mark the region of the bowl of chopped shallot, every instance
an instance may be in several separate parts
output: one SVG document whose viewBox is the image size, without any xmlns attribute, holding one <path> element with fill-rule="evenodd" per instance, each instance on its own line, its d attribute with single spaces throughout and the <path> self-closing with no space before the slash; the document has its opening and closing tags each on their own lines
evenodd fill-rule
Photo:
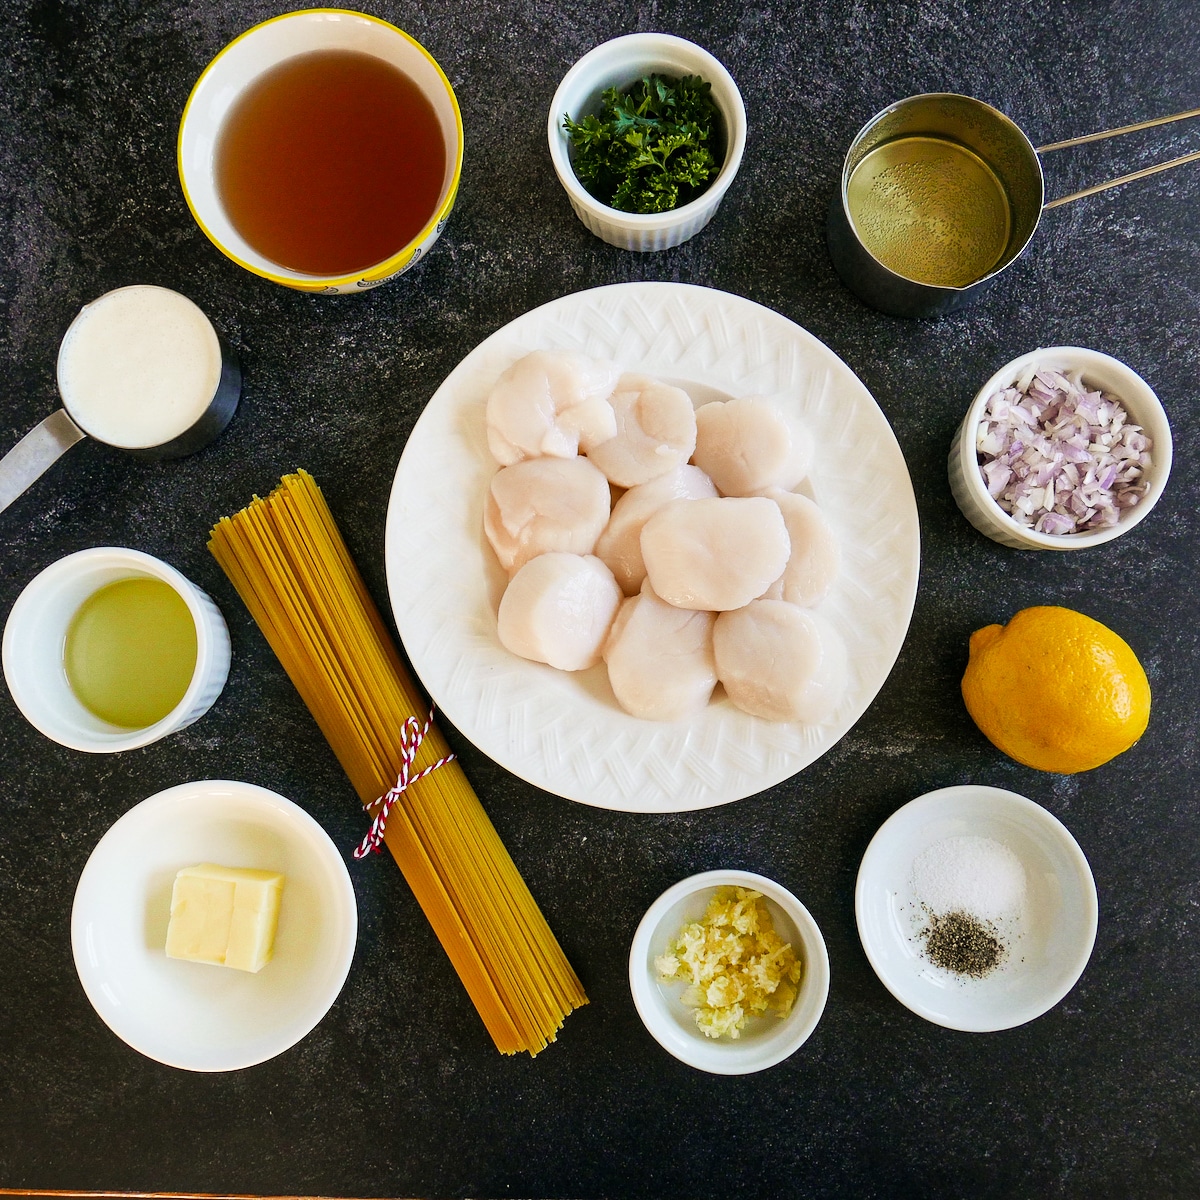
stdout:
<svg viewBox="0 0 1200 1200">
<path fill-rule="evenodd" d="M 1133 369 L 1105 353 L 1078 347 L 1052 347 L 1035 350 L 1004 365 L 979 390 L 952 442 L 949 458 L 950 483 L 956 502 L 971 524 L 994 541 L 1019 549 L 1072 550 L 1103 544 L 1125 533 L 1149 514 L 1165 487 L 1172 463 L 1172 439 L 1167 415 L 1151 387 Z"/>
</svg>

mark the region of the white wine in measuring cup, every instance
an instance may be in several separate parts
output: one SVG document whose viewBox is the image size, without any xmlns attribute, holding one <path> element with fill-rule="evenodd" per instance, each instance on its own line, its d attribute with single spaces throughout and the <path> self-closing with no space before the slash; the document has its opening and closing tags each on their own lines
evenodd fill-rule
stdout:
<svg viewBox="0 0 1200 1200">
<path fill-rule="evenodd" d="M 873 148 L 854 168 L 847 181 L 846 200 L 852 226 L 865 247 L 884 266 L 906 279 L 938 287 L 965 287 L 986 276 L 1004 256 L 1012 230 L 1011 208 L 1003 185 L 986 161 L 967 147 L 950 140 L 931 136 L 901 137 Z"/>
</svg>

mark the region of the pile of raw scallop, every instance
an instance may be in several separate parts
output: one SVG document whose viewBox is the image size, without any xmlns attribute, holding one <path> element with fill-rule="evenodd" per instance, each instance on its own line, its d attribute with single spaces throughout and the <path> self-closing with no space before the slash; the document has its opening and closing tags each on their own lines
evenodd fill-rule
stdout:
<svg viewBox="0 0 1200 1200">
<path fill-rule="evenodd" d="M 508 581 L 496 614 L 499 640 L 509 652 L 564 671 L 587 670 L 603 660 L 616 701 L 635 718 L 681 721 L 705 708 L 720 684 L 735 707 L 769 721 L 819 723 L 831 717 L 847 685 L 845 644 L 818 610 L 840 571 L 841 547 L 821 507 L 801 491 L 815 454 L 811 435 L 784 407 L 757 395 L 694 405 L 687 392 L 666 382 L 573 352 L 537 350 L 522 357 L 501 375 L 486 399 L 487 441 L 498 465 L 485 501 L 484 530 Z"/>
</svg>

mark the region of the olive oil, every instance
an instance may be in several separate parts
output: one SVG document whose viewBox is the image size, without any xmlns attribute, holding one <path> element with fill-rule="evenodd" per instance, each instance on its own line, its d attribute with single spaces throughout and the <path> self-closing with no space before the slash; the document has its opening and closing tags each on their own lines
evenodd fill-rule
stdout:
<svg viewBox="0 0 1200 1200">
<path fill-rule="evenodd" d="M 97 717 L 115 726 L 134 729 L 147 727 L 167 716 L 181 701 L 191 681 L 197 661 L 197 637 L 194 621 L 185 601 L 169 584 L 155 578 L 136 577 L 109 583 L 87 598 L 73 617 L 64 640 L 63 661 L 69 686 L 83 705 Z"/>
<path fill-rule="evenodd" d="M 960 144 L 933 136 L 901 137 L 873 148 L 855 167 L 847 183 L 847 206 L 852 224 L 861 242 L 880 263 L 904 278 L 932 286 L 965 287 L 984 277 L 999 263 L 1007 248 L 1012 226 L 1010 205 L 1002 183 L 983 159 Z"/>
<path fill-rule="evenodd" d="M 289 270 L 316 275 L 351 274 L 383 262 L 411 242 L 433 217 L 444 185 L 447 159 L 443 134 L 434 108 L 414 80 L 386 61 L 356 50 L 308 52 L 285 60 L 254 81 L 232 107 L 218 134 L 214 163 L 218 196 L 232 224 L 253 249 Z"/>
</svg>

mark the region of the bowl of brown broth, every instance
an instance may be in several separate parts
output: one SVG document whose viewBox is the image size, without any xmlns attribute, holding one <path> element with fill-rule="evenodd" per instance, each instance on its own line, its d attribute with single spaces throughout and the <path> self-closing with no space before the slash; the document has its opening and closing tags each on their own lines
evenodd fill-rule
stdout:
<svg viewBox="0 0 1200 1200">
<path fill-rule="evenodd" d="M 178 139 L 178 167 L 185 198 L 200 228 L 224 254 L 248 270 L 284 286 L 319 293 L 353 292 L 375 287 L 407 271 L 426 254 L 440 235 L 455 201 L 462 166 L 463 132 L 460 111 L 452 87 L 435 59 L 408 34 L 378 18 L 350 11 L 322 9 L 289 13 L 257 25 L 226 46 L 202 72 L 185 106 Z"/>
</svg>

